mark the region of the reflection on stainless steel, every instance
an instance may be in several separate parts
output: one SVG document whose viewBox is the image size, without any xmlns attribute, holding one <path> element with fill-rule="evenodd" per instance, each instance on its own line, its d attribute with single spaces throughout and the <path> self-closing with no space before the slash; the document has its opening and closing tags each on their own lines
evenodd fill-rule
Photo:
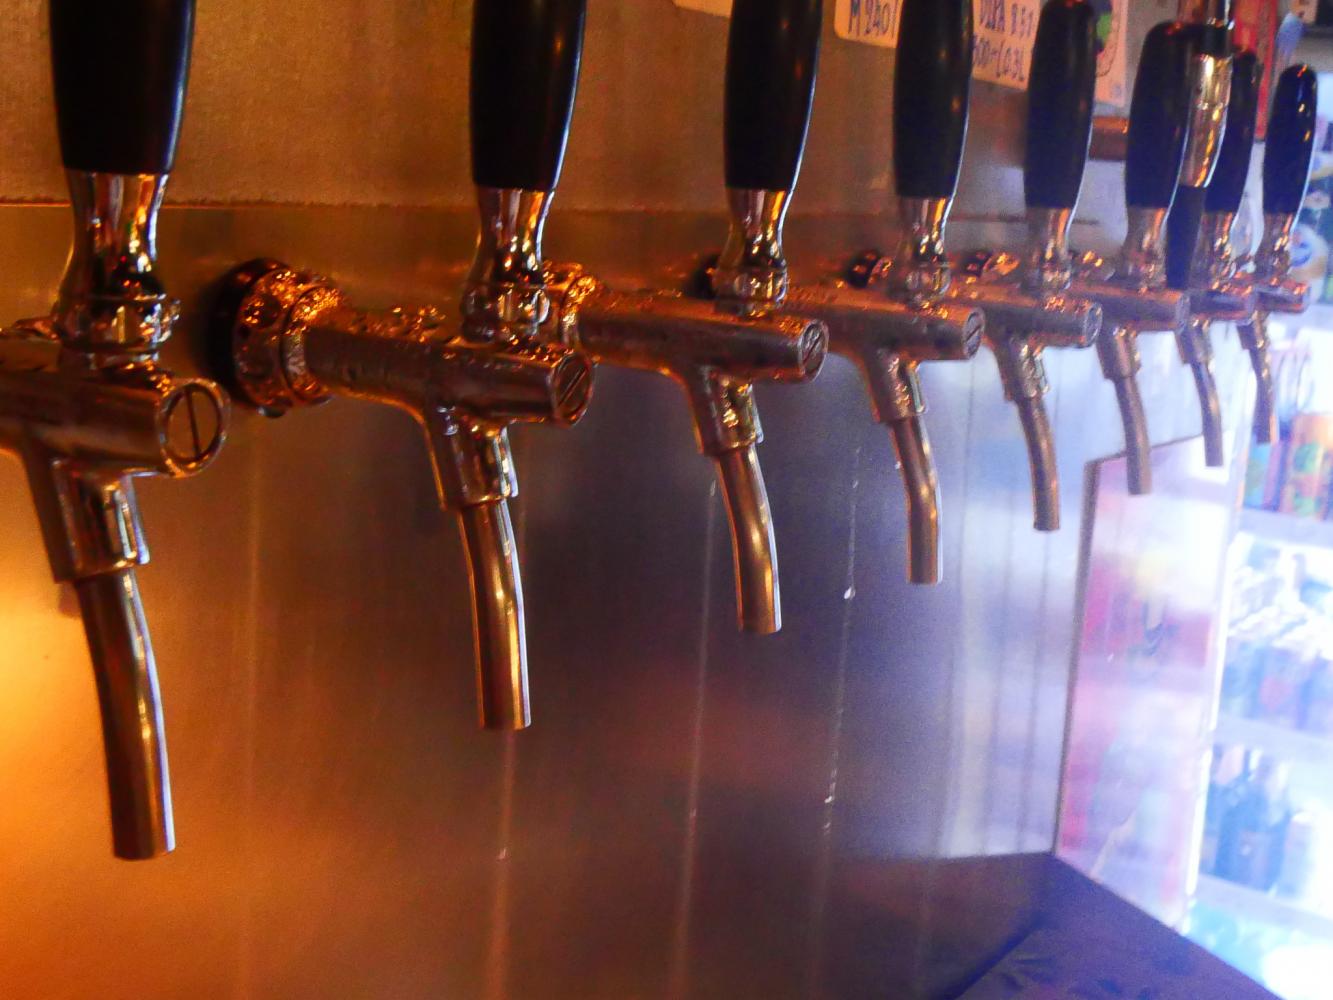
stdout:
<svg viewBox="0 0 1333 1000">
<path fill-rule="evenodd" d="M 733 534 L 738 618 L 743 629 L 765 635 L 779 630 L 781 620 L 776 555 L 762 475 L 754 449 L 763 437 L 752 386 L 753 381 L 805 382 L 817 375 L 828 349 L 828 331 L 822 322 L 762 309 L 749 316 L 706 300 L 665 293 L 617 293 L 575 266 L 553 268 L 548 280 L 553 301 L 549 338 L 589 353 L 597 363 L 661 373 L 677 381 L 686 390 L 701 451 L 716 460 L 725 491 Z"/>
<path fill-rule="evenodd" d="M 157 364 L 157 352 L 170 335 L 178 305 L 166 295 L 155 273 L 155 228 L 166 177 L 68 172 L 77 223 L 71 252 L 52 316 L 18 323 L 0 333 L 0 442 L 23 459 L 54 578 L 74 585 L 81 606 L 101 707 L 115 855 L 125 859 L 148 859 L 172 850 L 174 837 L 164 732 L 151 638 L 139 598 L 135 570 L 150 559 L 132 484 L 136 476 L 190 477 L 212 463 L 224 441 L 228 404 L 218 387 L 203 379 L 177 379 Z"/>
<path fill-rule="evenodd" d="M 1191 110 L 1188 138 L 1178 184 L 1197 189 L 1206 187 L 1211 179 L 1225 133 L 1232 78 L 1232 57 L 1196 53 L 1191 68 Z"/>
<path fill-rule="evenodd" d="M 465 336 L 436 309 L 369 311 L 353 308 L 330 281 L 271 261 L 257 261 L 233 271 L 216 318 L 215 336 L 230 339 L 240 388 L 254 405 L 273 416 L 341 394 L 391 405 L 410 413 L 424 428 L 432 455 L 441 506 L 461 513 L 473 596 L 480 722 L 491 729 L 523 728 L 529 724 L 522 594 L 517 554 L 506 504 L 519 491 L 505 428 L 517 421 L 572 425 L 583 415 L 591 393 L 591 367 L 583 355 L 538 343 L 532 333 L 518 334 L 535 312 L 508 313 L 493 307 L 496 301 L 518 301 L 503 282 L 489 285 L 495 299 L 487 299 L 471 282 L 465 295 L 469 317 L 499 318 L 485 338 L 464 318 Z"/>
</svg>

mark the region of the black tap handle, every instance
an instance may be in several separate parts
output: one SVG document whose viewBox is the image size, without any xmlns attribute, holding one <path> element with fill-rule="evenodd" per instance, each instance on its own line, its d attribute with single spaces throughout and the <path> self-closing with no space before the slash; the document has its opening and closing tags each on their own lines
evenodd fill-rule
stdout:
<svg viewBox="0 0 1333 1000">
<path fill-rule="evenodd" d="M 473 180 L 480 187 L 554 191 L 560 173 L 575 99 L 586 15 L 586 0 L 475 0 L 473 22 L 470 87 L 470 107 Z"/>
<path fill-rule="evenodd" d="M 1315 72 L 1307 65 L 1288 67 L 1281 75 L 1275 91 L 1265 151 L 1263 174 L 1264 210 L 1266 214 L 1294 215 L 1299 212 L 1305 197 L 1311 169 L 1317 106 L 1317 81 Z"/>
<path fill-rule="evenodd" d="M 949 199 L 955 193 L 962 159 L 967 123 L 973 48 L 972 0 L 903 0 L 894 84 L 893 142 L 897 192 L 901 197 L 925 199 Z"/>
<path fill-rule="evenodd" d="M 1248 177 L 1254 147 L 1260 87 L 1260 64 L 1255 51 L 1247 49 L 1237 53 L 1233 59 L 1232 80 L 1225 133 L 1213 177 L 1208 187 L 1205 205 L 1206 212 L 1234 214 L 1239 210 Z"/>
<path fill-rule="evenodd" d="M 180 127 L 189 65 L 194 17 L 194 0 L 50 0 L 49 21 L 56 111 L 63 163 L 67 169 L 116 174 L 166 174 L 172 168 Z"/>
<path fill-rule="evenodd" d="M 794 190 L 801 163 L 810 119 L 817 72 L 823 0 L 734 0 L 728 45 L 725 89 L 724 144 L 726 185 L 731 188 L 782 191 Z"/>
<path fill-rule="evenodd" d="M 1091 138 L 1097 60 L 1096 13 L 1086 0 L 1051 0 L 1041 12 L 1032 54 L 1028 106 L 1025 183 L 1026 204 L 1031 208 L 1072 209 L 1077 205 Z"/>
<path fill-rule="evenodd" d="M 1132 97 L 1125 174 L 1126 202 L 1130 208 L 1170 209 L 1183 163 L 1190 116 L 1191 63 L 1195 49 L 1183 26 L 1166 21 L 1153 28 L 1145 39 Z"/>
</svg>

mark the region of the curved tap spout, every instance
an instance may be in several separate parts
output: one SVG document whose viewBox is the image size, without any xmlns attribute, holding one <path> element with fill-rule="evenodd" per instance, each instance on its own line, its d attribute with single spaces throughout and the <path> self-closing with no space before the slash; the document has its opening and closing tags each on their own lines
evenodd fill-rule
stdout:
<svg viewBox="0 0 1333 1000">
<path fill-rule="evenodd" d="M 1239 323 L 1237 327 L 1241 344 L 1250 356 L 1256 382 L 1256 399 L 1253 420 L 1253 433 L 1255 441 L 1262 444 L 1271 444 L 1278 440 L 1278 426 L 1276 410 L 1275 387 L 1270 357 L 1266 313 L 1258 309 L 1250 321 Z"/>
<path fill-rule="evenodd" d="M 1040 355 L 1027 340 L 1010 336 L 987 338 L 997 362 L 1006 396 L 1017 408 L 1028 452 L 1034 507 L 1034 526 L 1037 531 L 1052 532 L 1060 529 L 1060 491 L 1053 432 L 1045 402 L 1048 384 Z"/>
<path fill-rule="evenodd" d="M 528 688 L 523 596 L 516 544 L 506 501 L 460 508 L 460 524 L 472 588 L 479 716 L 481 727 L 494 730 L 522 730 L 531 724 Z"/>
<path fill-rule="evenodd" d="M 1059 531 L 1061 524 L 1059 479 L 1053 432 L 1043 396 L 1016 399 L 1015 401 L 1028 450 L 1034 507 L 1034 528 L 1045 533 Z"/>
<path fill-rule="evenodd" d="M 1137 380 L 1141 365 L 1136 332 L 1127 326 L 1118 326 L 1103 331 L 1097 345 L 1104 377 L 1113 383 L 1123 424 L 1126 449 L 1128 492 L 1134 496 L 1146 495 L 1152 492 L 1151 445 L 1143 403 Z"/>
<path fill-rule="evenodd" d="M 126 860 L 146 860 L 171 852 L 175 841 L 164 725 L 154 655 L 134 571 L 129 569 L 78 580 L 75 584 L 97 683 L 110 799 L 114 856 Z"/>
<path fill-rule="evenodd" d="M 942 573 L 942 554 L 940 548 L 940 490 L 929 437 L 924 421 L 919 416 L 889 422 L 893 443 L 904 485 L 908 518 L 907 562 L 909 582 L 920 585 L 934 585 L 940 581 Z"/>
<path fill-rule="evenodd" d="M 1207 465 L 1215 468 L 1225 466 L 1224 432 L 1220 399 L 1212 366 L 1213 350 L 1208 319 L 1195 317 L 1176 338 L 1182 362 L 1191 368 L 1201 407 L 1201 425 Z"/>
<path fill-rule="evenodd" d="M 775 634 L 781 627 L 780 595 L 776 546 L 770 509 L 764 479 L 754 446 L 750 445 L 714 455 L 724 493 L 733 541 L 733 552 L 738 618 L 742 630 L 761 635 Z"/>
</svg>

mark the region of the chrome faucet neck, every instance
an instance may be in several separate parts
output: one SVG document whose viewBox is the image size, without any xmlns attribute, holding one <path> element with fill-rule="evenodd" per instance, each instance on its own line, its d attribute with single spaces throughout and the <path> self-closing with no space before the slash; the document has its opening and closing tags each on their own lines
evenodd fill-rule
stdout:
<svg viewBox="0 0 1333 1000">
<path fill-rule="evenodd" d="M 542 247 L 543 232 L 553 193 L 512 188 L 476 188 L 481 223 L 475 255 L 465 283 L 461 306 L 463 337 L 470 342 L 508 345 L 533 343 L 551 308 L 545 287 Z"/>
<path fill-rule="evenodd" d="M 1069 244 L 1069 232 L 1073 216 L 1073 209 L 1029 207 L 1027 211 L 1029 235 L 1027 262 L 1022 281 L 1023 288 L 1036 296 L 1057 295 L 1067 290 L 1072 278 L 1072 256 Z"/>
<path fill-rule="evenodd" d="M 903 227 L 903 238 L 897 252 L 888 263 L 884 279 L 890 295 L 914 305 L 923 305 L 943 297 L 951 286 L 952 274 L 944 243 L 944 231 L 951 205 L 951 199 L 900 198 L 899 209 Z"/>
<path fill-rule="evenodd" d="M 169 337 L 178 314 L 178 304 L 166 294 L 156 272 L 156 228 L 167 180 L 166 175 L 124 175 L 68 170 L 67 175 L 75 217 L 75 229 L 71 251 L 53 311 L 54 328 L 67 348 L 101 368 L 154 357 Z"/>
<path fill-rule="evenodd" d="M 1255 259 L 1256 276 L 1263 282 L 1280 283 L 1286 280 L 1290 274 L 1296 221 L 1296 216 L 1285 213 L 1266 213 L 1264 229 Z"/>
<path fill-rule="evenodd" d="M 1237 270 L 1237 260 L 1232 238 L 1237 213 L 1223 212 L 1208 212 L 1203 215 L 1198 242 L 1192 263 L 1190 281 L 1191 289 L 1204 289 L 1222 286 L 1234 278 Z"/>
<path fill-rule="evenodd" d="M 1121 253 L 1116 279 L 1119 283 L 1149 289 L 1165 288 L 1167 279 L 1164 241 L 1167 210 L 1159 208 L 1131 207 L 1128 211 L 1129 228 Z"/>
<path fill-rule="evenodd" d="M 790 201 L 790 192 L 753 189 L 729 188 L 727 193 L 731 222 L 728 237 L 712 275 L 713 290 L 720 305 L 741 315 L 758 315 L 780 306 L 786 297 L 789 285 L 788 267 L 783 245 L 783 228 Z"/>
</svg>

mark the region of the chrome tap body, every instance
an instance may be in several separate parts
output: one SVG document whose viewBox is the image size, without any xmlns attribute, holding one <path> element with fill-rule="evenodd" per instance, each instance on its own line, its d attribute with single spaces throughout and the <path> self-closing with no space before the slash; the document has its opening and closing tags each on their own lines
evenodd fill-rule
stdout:
<svg viewBox="0 0 1333 1000">
<path fill-rule="evenodd" d="M 1162 332 L 1178 333 L 1188 325 L 1190 300 L 1187 294 L 1166 288 L 1164 284 L 1139 284 L 1130 277 L 1132 268 L 1122 277 L 1096 255 L 1086 254 L 1081 259 L 1070 289 L 1076 294 L 1097 303 L 1103 309 L 1103 327 L 1097 342 L 1098 357 L 1105 378 L 1111 382 L 1115 391 L 1125 437 L 1128 491 L 1132 495 L 1145 495 L 1152 491 L 1151 442 L 1144 405 L 1137 378 L 1142 366 L 1138 340 L 1139 334 Z"/>
<path fill-rule="evenodd" d="M 703 299 L 662 292 L 625 292 L 612 289 L 575 265 L 552 266 L 548 280 L 553 296 L 548 338 L 588 353 L 597 363 L 667 375 L 683 387 L 691 409 L 700 451 L 715 460 L 732 530 L 738 621 L 744 631 L 771 635 L 781 628 L 779 576 L 771 513 L 756 447 L 764 439 L 752 387 L 757 380 L 798 383 L 815 377 L 829 347 L 827 329 L 821 322 L 762 308 L 725 308 Z M 775 287 L 770 279 L 760 276 L 754 279 L 762 290 Z"/>
<path fill-rule="evenodd" d="M 1317 107 L 1317 77 L 1309 66 L 1299 65 L 1286 68 L 1279 78 L 1274 97 L 1263 170 L 1264 231 L 1251 268 L 1240 276 L 1251 283 L 1257 298 L 1255 312 L 1237 325 L 1241 342 L 1250 355 L 1257 385 L 1253 430 L 1257 442 L 1276 443 L 1279 433 L 1268 333 L 1268 317 L 1273 313 L 1296 315 L 1308 309 L 1312 289 L 1290 277 L 1295 226 L 1307 191 L 1312 163 Z M 1225 218 L 1217 224 L 1225 229 L 1229 244 L 1230 226 Z"/>
<path fill-rule="evenodd" d="M 1102 328 L 1102 312 L 1099 305 L 1070 292 L 1067 241 L 1069 215 L 1045 213 L 1035 221 L 1025 266 L 1007 254 L 977 255 L 951 290 L 952 298 L 983 309 L 987 318 L 985 342 L 995 357 L 1006 399 L 1016 405 L 1028 450 L 1034 503 L 1034 527 L 1040 531 L 1057 531 L 1061 525 L 1059 479 L 1053 431 L 1044 401 L 1049 388 L 1042 356 L 1047 348 L 1087 348 L 1094 345 Z M 1062 235 L 1053 236 L 1052 228 L 1062 229 Z"/>
<path fill-rule="evenodd" d="M 329 280 L 270 261 L 256 261 L 233 272 L 218 315 L 231 338 L 238 382 L 248 402 L 272 416 L 323 402 L 336 395 L 376 401 L 409 412 L 422 428 L 432 458 L 441 509 L 458 512 L 472 591 L 479 717 L 485 729 L 521 729 L 530 724 L 523 598 L 517 548 L 507 507 L 519 490 L 506 429 L 514 422 L 575 423 L 584 413 L 591 393 L 591 366 L 583 356 L 538 343 L 532 322 L 550 312 L 546 291 L 516 282 L 470 280 L 463 295 L 463 324 L 432 308 L 371 311 L 355 308 Z"/>
<path fill-rule="evenodd" d="M 233 270 L 215 312 L 215 334 L 228 344 L 237 384 L 246 400 L 272 416 L 340 394 L 379 402 L 409 412 L 425 432 L 442 508 L 458 512 L 471 588 L 479 717 L 483 728 L 514 731 L 530 724 L 524 608 L 519 557 L 507 504 L 519 491 L 506 429 L 515 421 L 572 425 L 584 414 L 592 390 L 591 363 L 586 357 L 542 341 L 542 328 L 552 312 L 542 253 L 543 227 L 558 183 L 577 85 L 587 0 L 515 0 L 473 5 L 470 72 L 472 170 L 479 212 L 479 233 L 474 257 L 463 286 L 456 316 L 435 308 L 372 311 L 355 308 L 329 280 L 266 259 Z"/>
<path fill-rule="evenodd" d="M 162 708 L 152 643 L 135 573 L 150 557 L 133 487 L 136 478 L 193 476 L 214 461 L 224 441 L 229 402 L 212 381 L 176 377 L 159 363 L 158 352 L 174 330 L 179 308 L 156 274 L 156 227 L 180 121 L 193 25 L 193 4 L 187 0 L 135 6 L 82 4 L 74 0 L 52 0 L 49 14 L 57 119 L 75 221 L 71 251 L 51 314 L 0 329 L 0 443 L 24 464 L 53 575 L 77 593 L 94 670 L 102 718 L 114 854 L 122 859 L 148 859 L 173 850 L 175 837 Z"/>
<path fill-rule="evenodd" d="M 1265 444 L 1274 443 L 1279 439 L 1279 432 L 1268 328 L 1270 314 L 1301 315 L 1308 309 L 1312 298 L 1312 290 L 1308 284 L 1290 278 L 1291 256 L 1290 247 L 1296 215 L 1276 213 L 1265 216 L 1265 229 L 1250 272 L 1241 272 L 1240 279 L 1250 278 L 1255 296 L 1255 308 L 1252 314 L 1236 323 L 1240 342 L 1250 356 L 1256 380 L 1256 398 L 1253 426 L 1255 441 Z"/>
</svg>

